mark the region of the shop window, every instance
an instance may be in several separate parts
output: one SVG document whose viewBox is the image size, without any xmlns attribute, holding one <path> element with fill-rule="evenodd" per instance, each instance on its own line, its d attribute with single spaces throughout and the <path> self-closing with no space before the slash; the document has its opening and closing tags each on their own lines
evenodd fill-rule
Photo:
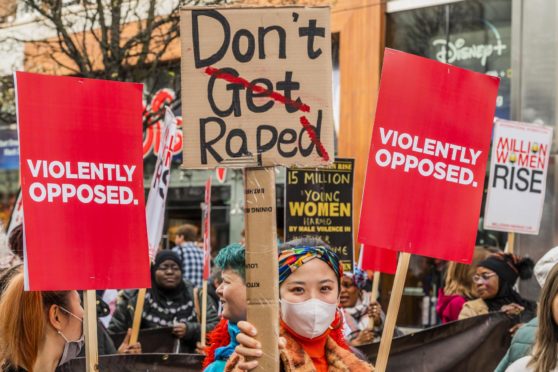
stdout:
<svg viewBox="0 0 558 372">
<path fill-rule="evenodd" d="M 501 81 L 496 106 L 496 117 L 510 118 L 511 42 L 511 18 L 512 0 L 471 0 L 443 5 L 404 11 L 388 14 L 387 21 L 387 38 L 386 43 L 388 47 L 444 62 L 478 72 L 500 77 Z"/>
</svg>

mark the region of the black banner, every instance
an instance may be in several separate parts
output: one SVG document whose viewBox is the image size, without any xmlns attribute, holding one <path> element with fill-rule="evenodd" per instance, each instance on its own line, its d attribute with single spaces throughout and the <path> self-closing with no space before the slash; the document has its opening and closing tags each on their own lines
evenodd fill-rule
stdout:
<svg viewBox="0 0 558 372">
<path fill-rule="evenodd" d="M 511 341 L 509 330 L 513 324 L 513 320 L 501 313 L 494 313 L 453 322 L 394 339 L 387 367 L 387 372 L 449 372 L 493 371 L 507 351 Z M 380 343 L 375 343 L 358 347 L 373 364 L 375 362 Z"/>
<path fill-rule="evenodd" d="M 175 352 L 179 340 L 172 333 L 174 328 L 170 327 L 160 327 L 162 328 L 141 329 L 138 336 L 138 341 L 142 346 L 142 353 L 171 353 Z M 121 332 L 112 334 L 111 335 L 114 345 L 118 348 L 121 344 L 126 336 L 126 332 Z"/>
<path fill-rule="evenodd" d="M 493 371 L 508 349 L 511 339 L 509 331 L 513 324 L 513 320 L 501 313 L 493 313 L 435 327 L 394 339 L 391 350 L 387 368 L 389 372 L 450 372 Z M 194 354 L 164 354 L 119 355 L 100 356 L 100 371 L 126 372 L 130 371 L 187 372 L 201 371 L 203 356 Z M 143 350 L 161 349 L 161 339 L 157 339 L 154 332 L 140 331 L 140 338 Z M 57 369 L 58 372 L 85 372 L 85 358 L 78 358 Z M 358 348 L 374 365 L 379 347 L 379 343 L 362 346 Z M 162 341 L 168 347 L 172 346 L 171 338 Z"/>
<path fill-rule="evenodd" d="M 106 372 L 150 372 L 154 371 L 161 372 L 197 372 L 202 371 L 202 364 L 203 356 L 194 354 L 140 354 L 138 355 L 111 355 L 99 357 L 99 371 Z M 71 361 L 58 368 L 56 372 L 86 372 L 85 358 L 80 358 Z"/>
<path fill-rule="evenodd" d="M 336 159 L 335 163 L 329 168 L 312 169 L 294 168 L 287 169 L 285 193 L 285 240 L 290 240 L 307 236 L 318 236 L 332 247 L 341 258 L 345 271 L 353 271 L 353 205 L 354 159 Z"/>
</svg>

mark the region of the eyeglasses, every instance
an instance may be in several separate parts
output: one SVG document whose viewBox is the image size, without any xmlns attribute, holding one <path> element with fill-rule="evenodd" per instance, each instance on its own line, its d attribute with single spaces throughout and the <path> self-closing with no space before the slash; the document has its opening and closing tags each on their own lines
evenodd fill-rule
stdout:
<svg viewBox="0 0 558 372">
<path fill-rule="evenodd" d="M 161 265 L 155 270 L 160 271 L 165 271 L 169 270 L 174 271 L 181 271 L 180 267 L 176 265 Z"/>
<path fill-rule="evenodd" d="M 485 282 L 489 280 L 491 278 L 495 276 L 496 276 L 496 274 L 492 274 L 484 273 L 480 275 L 476 274 L 472 277 L 473 282 L 476 283 Z"/>
</svg>

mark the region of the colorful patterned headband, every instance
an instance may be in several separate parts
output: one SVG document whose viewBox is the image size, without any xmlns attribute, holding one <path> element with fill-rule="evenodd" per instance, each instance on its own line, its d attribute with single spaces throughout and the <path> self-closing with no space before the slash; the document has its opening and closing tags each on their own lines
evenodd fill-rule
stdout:
<svg viewBox="0 0 558 372">
<path fill-rule="evenodd" d="M 343 270 L 338 257 L 333 251 L 323 246 L 301 246 L 283 250 L 279 255 L 279 284 L 283 283 L 290 275 L 300 267 L 312 259 L 317 258 L 321 260 L 330 266 L 337 276 L 339 281 L 343 274 Z"/>
<path fill-rule="evenodd" d="M 353 282 L 356 287 L 361 290 L 365 288 L 367 283 L 368 279 L 366 272 L 360 269 L 361 268 L 354 267 L 354 271 L 353 273 L 349 272 L 345 273 L 344 275 L 352 279 Z"/>
</svg>

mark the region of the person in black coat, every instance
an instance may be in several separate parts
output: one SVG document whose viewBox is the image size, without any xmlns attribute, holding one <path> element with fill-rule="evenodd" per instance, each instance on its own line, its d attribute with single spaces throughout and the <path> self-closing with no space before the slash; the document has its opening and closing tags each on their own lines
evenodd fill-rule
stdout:
<svg viewBox="0 0 558 372">
<path fill-rule="evenodd" d="M 174 252 L 166 250 L 158 253 L 151 269 L 152 281 L 152 288 L 148 290 L 146 294 L 140 329 L 167 327 L 172 327 L 172 334 L 181 340 L 181 352 L 194 352 L 201 335 L 201 291 L 195 291 L 192 283 L 183 280 L 182 263 L 178 255 Z M 117 301 L 117 306 L 108 328 L 111 333 L 125 332 L 132 327 L 135 308 L 138 295 L 138 290 L 127 290 L 121 292 Z M 218 317 L 215 309 L 208 301 L 207 314 L 207 323 L 206 327 L 208 332 L 218 323 Z"/>
</svg>

